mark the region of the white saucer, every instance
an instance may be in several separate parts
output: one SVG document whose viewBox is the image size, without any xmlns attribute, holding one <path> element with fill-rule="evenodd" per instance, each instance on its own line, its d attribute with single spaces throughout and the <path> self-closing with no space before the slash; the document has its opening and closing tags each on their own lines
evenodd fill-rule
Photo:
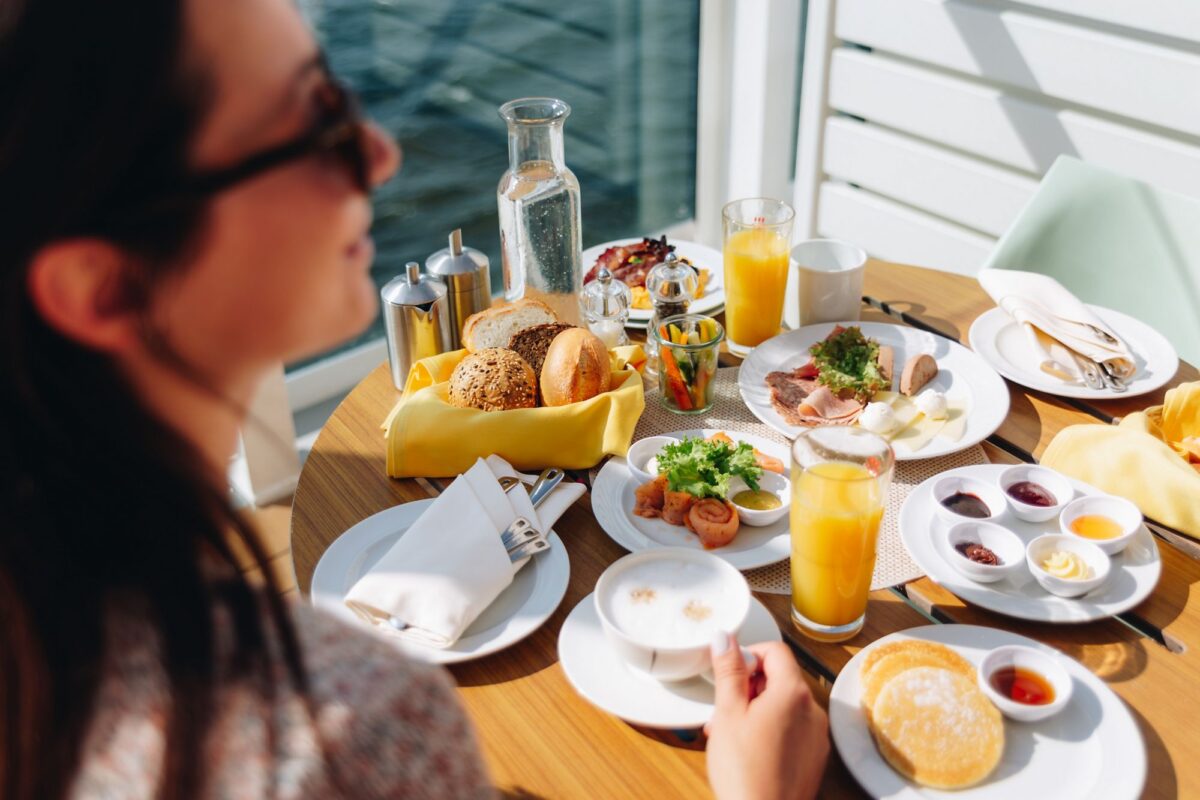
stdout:
<svg viewBox="0 0 1200 800">
<path fill-rule="evenodd" d="M 998 582 L 986 584 L 974 582 L 947 563 L 933 539 L 945 526 L 936 513 L 932 490 L 933 484 L 945 476 L 964 476 L 995 484 L 1008 465 L 985 464 L 958 468 L 941 473 L 925 481 L 912 490 L 900 511 L 899 528 L 902 541 L 913 560 L 931 579 L 962 599 L 995 612 L 1022 619 L 1055 623 L 1077 623 L 1107 618 L 1135 607 L 1151 594 L 1159 579 L 1162 563 L 1154 538 L 1144 524 L 1124 551 L 1112 559 L 1112 572 L 1103 586 L 1082 597 L 1067 599 L 1050 594 L 1038 584 L 1026 567 Z M 1026 545 L 1042 533 L 1059 533 L 1058 517 L 1039 523 L 1021 521 L 1007 505 L 1003 514 L 990 520 L 1014 532 Z M 1069 478 L 1077 496 L 1103 494 L 1097 488 Z"/>
<path fill-rule="evenodd" d="M 725 304 L 723 258 L 720 251 L 699 243 L 668 238 L 668 244 L 675 246 L 675 254 L 691 262 L 695 267 L 708 270 L 708 278 L 703 295 L 689 304 L 689 313 L 713 315 L 719 312 Z M 585 274 L 589 271 L 603 252 L 610 247 L 640 243 L 643 237 L 636 237 L 610 241 L 589 248 L 582 253 L 582 261 Z M 644 329 L 653 315 L 653 310 L 630 309 L 626 327 Z"/>
<path fill-rule="evenodd" d="M 710 721 L 714 707 L 714 686 L 699 675 L 685 681 L 661 682 L 631 668 L 609 647 L 596 612 L 593 595 L 589 594 L 580 601 L 564 621 L 559 635 L 558 650 L 559 660 L 568 680 L 577 692 L 591 704 L 632 724 L 652 728 L 672 730 L 698 728 Z M 783 639 L 770 611 L 753 597 L 749 613 L 739 636 L 739 643 L 744 645 Z"/>
<path fill-rule="evenodd" d="M 699 538 L 685 527 L 672 525 L 660 519 L 648 519 L 634 515 L 635 491 L 640 482 L 629 470 L 626 459 L 614 456 L 603 467 L 593 483 L 592 496 L 592 510 L 603 530 L 617 543 L 633 553 L 656 547 L 682 547 L 690 549 L 704 549 Z M 734 540 L 728 545 L 708 551 L 740 569 L 750 569 L 774 563 L 790 557 L 789 519 L 786 515 L 770 525 L 756 527 L 742 524 Z M 788 446 L 755 435 L 729 430 L 728 435 L 736 442 L 745 442 L 788 465 L 791 460 Z M 693 429 L 662 434 L 671 438 L 698 437 L 705 438 L 717 433 L 718 429 Z"/>
<path fill-rule="evenodd" d="M 848 769 L 871 797 L 898 800 L 934 797 L 961 800 L 1007 800 L 1011 798 L 1054 798 L 1058 800 L 1125 800 L 1139 797 L 1146 779 L 1147 763 L 1144 743 L 1136 721 L 1123 703 L 1103 681 L 1076 661 L 1035 640 L 1001 630 L 971 625 L 949 624 L 913 628 L 881 638 L 859 651 L 841 670 L 830 694 L 829 715 L 832 740 Z M 933 790 L 908 781 L 890 767 L 880 755 L 872 739 L 861 704 L 860 668 L 869 651 L 887 642 L 908 639 L 932 641 L 947 645 L 978 667 L 985 653 L 1002 645 L 1023 645 L 1054 656 L 1073 678 L 1071 701 L 1059 714 L 1037 723 L 1004 722 L 1006 739 L 1004 756 L 993 774 L 978 785 L 953 792 Z"/>
<path fill-rule="evenodd" d="M 1092 389 L 1083 384 L 1067 384 L 1027 365 L 1036 364 L 1037 358 L 1019 325 L 999 307 L 993 307 L 976 318 L 969 329 L 968 338 L 972 349 L 1001 375 L 1023 386 L 1057 396 L 1085 399 L 1117 399 L 1144 394 L 1159 388 L 1172 379 L 1178 367 L 1178 356 L 1169 341 L 1154 329 L 1135 318 L 1114 310 L 1088 305 L 1090 309 L 1126 342 L 1134 356 L 1138 371 L 1124 393 L 1117 393 L 1107 389 Z"/>
<path fill-rule="evenodd" d="M 566 547 L 552 530 L 548 536 L 550 549 L 532 558 L 514 577 L 513 581 L 467 629 L 459 640 L 447 649 L 430 648 L 389 634 L 368 624 L 345 606 L 343 599 L 350 589 L 408 529 L 434 500 L 429 499 L 410 502 L 387 509 L 363 520 L 348 530 L 332 543 L 319 560 L 313 575 L 310 593 L 313 606 L 372 631 L 411 657 L 432 663 L 449 664 L 480 658 L 515 644 L 539 628 L 556 610 L 568 587 L 570 568 Z"/>
</svg>

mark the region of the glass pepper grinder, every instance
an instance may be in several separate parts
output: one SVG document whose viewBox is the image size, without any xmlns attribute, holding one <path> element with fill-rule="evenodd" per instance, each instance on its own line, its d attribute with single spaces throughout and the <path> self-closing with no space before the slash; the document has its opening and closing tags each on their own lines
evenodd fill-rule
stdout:
<svg viewBox="0 0 1200 800">
<path fill-rule="evenodd" d="M 664 260 L 652 268 L 646 278 L 646 287 L 654 307 L 654 313 L 648 325 L 646 347 L 647 359 L 647 370 L 658 372 L 658 341 L 655 334 L 663 320 L 676 315 L 687 313 L 690 300 L 695 294 L 698 284 L 698 275 L 695 269 L 681 261 L 675 253 L 671 251 Z"/>
<path fill-rule="evenodd" d="M 629 343 L 625 330 L 632 300 L 631 291 L 625 283 L 615 278 L 606 267 L 602 267 L 596 279 L 585 286 L 583 294 L 583 305 L 588 327 L 609 349 Z"/>
</svg>

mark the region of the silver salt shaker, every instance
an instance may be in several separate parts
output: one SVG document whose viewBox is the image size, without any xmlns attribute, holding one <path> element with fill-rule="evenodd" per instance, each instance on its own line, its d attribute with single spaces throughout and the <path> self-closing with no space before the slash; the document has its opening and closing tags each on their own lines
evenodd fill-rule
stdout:
<svg viewBox="0 0 1200 800">
<path fill-rule="evenodd" d="M 398 389 L 403 389 L 412 364 L 421 359 L 454 349 L 452 343 L 450 314 L 446 286 L 428 276 L 421 277 L 419 262 L 407 262 L 405 275 L 394 278 L 381 289 L 381 294 L 386 331 L 387 346 L 393 384 Z"/>
<path fill-rule="evenodd" d="M 462 245 L 461 229 L 456 229 L 449 235 L 449 246 L 430 255 L 426 262 L 426 271 L 432 279 L 440 281 L 446 287 L 449 310 L 451 337 L 450 349 L 460 349 L 462 325 L 473 314 L 491 307 L 492 301 L 490 287 L 489 260 L 485 253 Z"/>
</svg>

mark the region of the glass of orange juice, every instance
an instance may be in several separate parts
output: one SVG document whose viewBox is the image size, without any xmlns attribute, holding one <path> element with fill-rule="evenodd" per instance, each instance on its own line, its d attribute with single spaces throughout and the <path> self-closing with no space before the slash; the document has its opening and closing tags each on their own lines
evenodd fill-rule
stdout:
<svg viewBox="0 0 1200 800">
<path fill-rule="evenodd" d="M 794 211 L 787 203 L 767 198 L 747 198 L 728 203 L 723 210 L 724 291 L 726 296 L 725 323 L 729 349 L 736 354 L 745 355 L 754 347 L 780 332 L 787 277 Z"/>
<path fill-rule="evenodd" d="M 884 439 L 859 427 L 827 426 L 802 432 L 792 446 L 792 498 L 790 510 L 791 544 L 792 615 L 794 624 L 808 637 L 822 641 L 840 641 L 854 637 L 863 627 L 876 555 L 877 538 L 894 464 L 893 451 Z"/>
</svg>

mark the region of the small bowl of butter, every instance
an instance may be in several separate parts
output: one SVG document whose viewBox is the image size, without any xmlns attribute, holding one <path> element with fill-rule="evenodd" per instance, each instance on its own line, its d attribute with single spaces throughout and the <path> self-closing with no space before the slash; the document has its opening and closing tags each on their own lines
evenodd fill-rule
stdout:
<svg viewBox="0 0 1200 800">
<path fill-rule="evenodd" d="M 1108 555 L 1096 545 L 1072 536 L 1061 534 L 1045 534 L 1031 541 L 1026 548 L 1026 561 L 1031 574 L 1044 589 L 1054 595 L 1067 598 L 1080 597 L 1098 588 L 1108 579 L 1111 569 L 1111 561 Z"/>
</svg>

